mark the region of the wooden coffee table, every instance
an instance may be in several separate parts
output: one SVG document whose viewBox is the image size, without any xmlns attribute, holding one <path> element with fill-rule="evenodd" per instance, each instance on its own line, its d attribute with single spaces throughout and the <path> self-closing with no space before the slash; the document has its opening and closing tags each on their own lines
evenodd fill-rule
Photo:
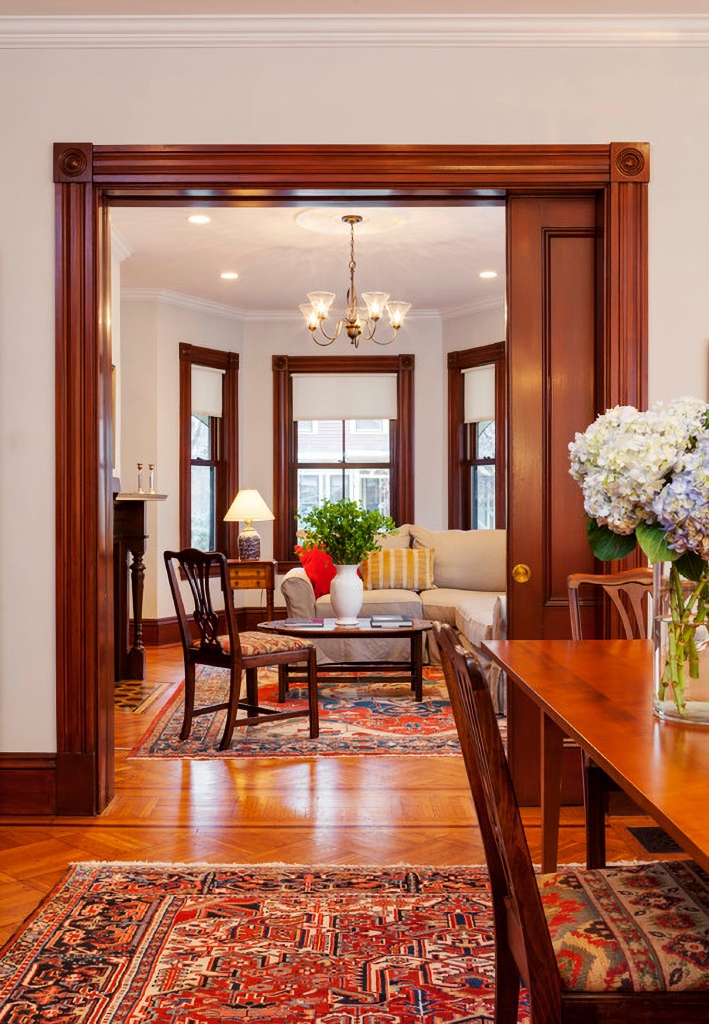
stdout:
<svg viewBox="0 0 709 1024">
<path fill-rule="evenodd" d="M 432 628 L 432 621 L 424 619 L 412 619 L 412 625 L 392 628 L 372 627 L 369 617 L 358 619 L 356 626 L 337 626 L 334 618 L 325 618 L 322 626 L 297 625 L 287 624 L 284 619 L 259 623 L 257 629 L 292 636 L 301 636 L 311 639 L 323 638 L 338 639 L 404 638 L 410 641 L 410 662 L 353 662 L 318 665 L 318 674 L 344 674 L 355 671 L 365 672 L 396 671 L 410 679 L 416 702 L 423 700 L 423 634 Z"/>
</svg>

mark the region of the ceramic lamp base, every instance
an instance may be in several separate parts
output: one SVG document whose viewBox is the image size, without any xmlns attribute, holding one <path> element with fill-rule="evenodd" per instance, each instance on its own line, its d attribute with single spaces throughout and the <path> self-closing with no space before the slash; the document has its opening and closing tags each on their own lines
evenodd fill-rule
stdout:
<svg viewBox="0 0 709 1024">
<path fill-rule="evenodd" d="M 240 534 L 238 540 L 239 556 L 241 560 L 256 560 L 260 559 L 260 536 L 256 530 L 252 529 L 244 529 Z"/>
</svg>

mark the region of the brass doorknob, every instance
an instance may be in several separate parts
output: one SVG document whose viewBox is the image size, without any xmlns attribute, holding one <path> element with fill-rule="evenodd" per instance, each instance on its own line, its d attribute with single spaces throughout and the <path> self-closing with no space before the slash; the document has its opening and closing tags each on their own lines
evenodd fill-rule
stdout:
<svg viewBox="0 0 709 1024">
<path fill-rule="evenodd" d="M 513 579 L 516 583 L 523 584 L 528 583 L 531 578 L 531 571 L 528 565 L 522 563 L 518 563 L 513 567 L 512 574 Z"/>
</svg>

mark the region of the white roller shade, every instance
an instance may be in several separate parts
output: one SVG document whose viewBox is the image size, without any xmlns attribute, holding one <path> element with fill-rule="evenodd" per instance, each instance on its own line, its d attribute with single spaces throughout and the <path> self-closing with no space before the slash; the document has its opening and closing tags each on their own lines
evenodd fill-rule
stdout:
<svg viewBox="0 0 709 1024">
<path fill-rule="evenodd" d="M 222 417 L 222 383 L 224 371 L 222 370 L 193 364 L 191 372 L 191 412 L 203 415 Z"/>
<path fill-rule="evenodd" d="M 464 421 L 468 423 L 491 420 L 495 420 L 495 363 L 463 370 L 464 380 Z"/>
<path fill-rule="evenodd" d="M 397 374 L 303 374 L 292 376 L 293 400 L 293 420 L 397 419 Z"/>
</svg>

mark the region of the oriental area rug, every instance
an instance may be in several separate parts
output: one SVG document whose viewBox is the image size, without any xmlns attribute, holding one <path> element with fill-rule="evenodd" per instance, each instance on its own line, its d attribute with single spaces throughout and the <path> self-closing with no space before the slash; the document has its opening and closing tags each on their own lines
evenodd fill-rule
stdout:
<svg viewBox="0 0 709 1024">
<path fill-rule="evenodd" d="M 60 1022 L 64 1024 L 212 1024 L 216 1021 L 273 1024 L 441 1024 L 494 1020 L 494 958 L 493 923 L 485 870 L 479 868 L 240 866 L 117 864 L 74 864 L 65 879 L 3 949 L 0 970 L 0 1021 Z M 519 1014 L 520 1024 L 530 1019 L 524 991 Z"/>
<path fill-rule="evenodd" d="M 424 671 L 424 701 L 416 703 L 409 683 L 381 674 L 363 673 L 346 677 L 321 677 L 319 688 L 320 737 L 314 740 L 309 738 L 307 717 L 235 729 L 230 748 L 220 752 L 218 745 L 223 729 L 225 710 L 194 718 L 190 737 L 185 742 L 179 739 L 183 716 L 183 685 L 178 689 L 169 704 L 160 712 L 130 756 L 203 759 L 245 757 L 300 757 L 382 755 L 452 755 L 460 752 L 456 729 L 442 671 L 428 666 Z M 217 703 L 227 697 L 228 671 L 205 666 L 198 678 L 196 704 Z M 291 684 L 286 705 L 277 705 L 277 672 L 266 669 L 266 677 L 260 677 L 259 698 L 261 704 L 289 708 L 306 702 L 306 689 L 299 684 Z"/>
</svg>

